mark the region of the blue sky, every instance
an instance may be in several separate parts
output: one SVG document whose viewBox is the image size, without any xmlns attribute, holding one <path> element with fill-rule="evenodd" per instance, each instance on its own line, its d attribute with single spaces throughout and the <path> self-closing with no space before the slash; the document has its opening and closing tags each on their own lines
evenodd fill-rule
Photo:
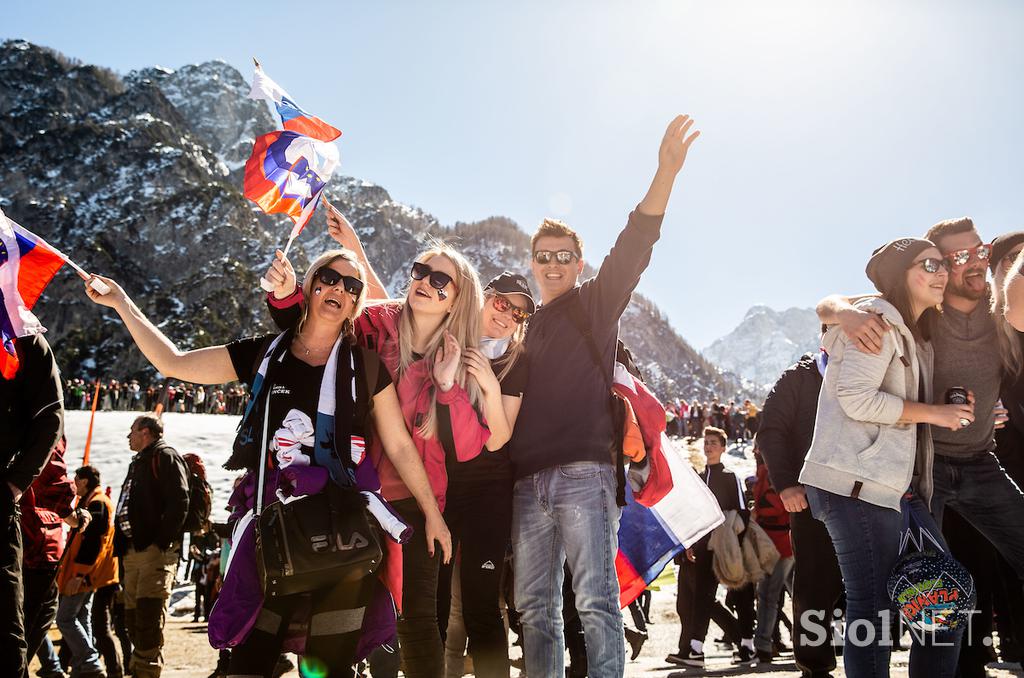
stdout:
<svg viewBox="0 0 1024 678">
<path fill-rule="evenodd" d="M 655 169 L 657 146 L 666 123 L 678 112 L 691 113 L 702 132 L 679 179 L 656 252 L 639 289 L 659 303 L 683 336 L 700 349 L 733 328 L 751 305 L 809 306 L 828 291 L 867 289 L 863 269 L 872 248 L 899 235 L 919 235 L 938 219 L 971 214 L 986 238 L 1024 227 L 1023 119 L 1024 5 L 1010 0 L 969 2 L 531 2 L 218 3 L 61 3 L 59 9 L 21 2 L 6 9 L 0 36 L 27 39 L 121 72 L 156 64 L 172 67 L 222 57 L 249 77 L 253 55 L 301 104 L 342 129 L 342 172 L 384 185 L 396 199 L 424 208 L 446 224 L 505 214 L 529 231 L 546 214 L 565 219 L 585 236 L 588 258 L 596 262 L 614 240 L 629 210 L 640 200 Z M 309 8 L 305 15 L 282 15 L 285 7 Z"/>
</svg>

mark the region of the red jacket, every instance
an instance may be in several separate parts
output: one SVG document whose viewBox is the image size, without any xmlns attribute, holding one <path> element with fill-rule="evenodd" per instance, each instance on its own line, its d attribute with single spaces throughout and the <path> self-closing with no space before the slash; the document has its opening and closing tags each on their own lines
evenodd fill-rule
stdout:
<svg viewBox="0 0 1024 678">
<path fill-rule="evenodd" d="M 54 565 L 60 560 L 65 545 L 62 518 L 70 514 L 75 496 L 74 482 L 68 476 L 64 459 L 65 441 L 62 437 L 52 452 L 47 463 L 20 499 L 21 527 L 24 542 L 23 551 L 23 560 L 25 568 L 38 569 Z"/>
<path fill-rule="evenodd" d="M 763 463 L 758 463 L 755 484 L 753 491 L 754 501 L 753 515 L 755 520 L 765 531 L 772 540 L 782 558 L 792 557 L 793 553 L 790 535 L 789 516 L 779 495 L 772 486 L 768 474 L 767 466 Z"/>
<path fill-rule="evenodd" d="M 406 369 L 400 380 L 396 379 L 399 362 L 398 331 L 401 304 L 393 302 L 368 306 L 355 323 L 356 334 L 360 344 L 378 353 L 395 382 L 398 396 L 405 422 L 423 462 L 432 489 L 443 512 L 445 504 L 445 496 L 448 482 L 445 464 L 445 452 L 440 437 L 424 438 L 418 433 L 419 425 L 426 416 L 434 387 L 430 361 L 425 359 L 418 360 Z M 446 393 L 439 392 L 437 398 L 438 405 L 446 405 L 450 418 L 455 455 L 459 462 L 469 461 L 480 454 L 490 434 L 485 421 L 472 405 L 464 388 L 457 384 Z M 378 435 L 371 440 L 370 455 L 380 478 L 383 495 L 389 502 L 410 497 L 411 493 L 401 480 L 395 468 L 385 454 Z M 439 406 L 439 415 L 444 416 L 444 408 Z"/>
</svg>

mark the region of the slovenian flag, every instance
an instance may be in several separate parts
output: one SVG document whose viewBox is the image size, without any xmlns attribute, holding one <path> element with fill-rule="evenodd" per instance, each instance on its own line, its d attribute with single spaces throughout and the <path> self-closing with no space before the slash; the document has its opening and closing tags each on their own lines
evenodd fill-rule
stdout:
<svg viewBox="0 0 1024 678">
<path fill-rule="evenodd" d="M 311 216 L 319 201 L 324 187 L 340 161 L 336 145 L 286 130 L 268 133 L 257 138 L 250 158 L 246 164 L 244 174 L 244 195 L 258 205 L 265 213 L 285 213 L 295 223 L 290 238 L 297 236 Z"/>
<path fill-rule="evenodd" d="M 626 484 L 626 503 L 619 522 L 618 547 L 615 564 L 620 590 L 620 605 L 624 608 L 637 598 L 647 586 L 658 577 L 672 558 L 710 532 L 725 520 L 715 496 L 694 470 L 688 459 L 684 459 L 665 433 L 666 424 L 664 407 L 642 381 L 631 375 L 621 363 L 615 363 L 614 391 L 627 402 L 636 418 L 647 454 L 647 475 L 638 491 L 634 493 L 630 484 Z"/>
<path fill-rule="evenodd" d="M 257 61 L 252 86 L 249 96 L 250 99 L 266 99 L 274 105 L 281 119 L 284 129 L 325 142 L 332 142 L 341 136 L 341 131 L 317 117 L 306 112 L 275 82 L 264 73 L 261 67 Z"/>
<path fill-rule="evenodd" d="M 0 209 L 0 339 L 2 346 L 0 353 L 0 375 L 7 379 L 13 378 L 19 366 L 15 345 L 15 338 L 44 333 L 45 329 L 31 310 L 47 285 L 65 262 L 59 254 L 43 240 L 12 221 Z"/>
</svg>

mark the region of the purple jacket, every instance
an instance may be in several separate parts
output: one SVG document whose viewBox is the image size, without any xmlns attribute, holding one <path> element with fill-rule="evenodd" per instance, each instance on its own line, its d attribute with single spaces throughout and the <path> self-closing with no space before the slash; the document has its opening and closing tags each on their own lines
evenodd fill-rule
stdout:
<svg viewBox="0 0 1024 678">
<path fill-rule="evenodd" d="M 229 501 L 231 512 L 229 522 L 235 525 L 229 568 L 219 595 L 209 618 L 208 633 L 211 646 L 218 649 L 230 648 L 242 644 L 251 632 L 264 602 L 262 587 L 257 568 L 255 544 L 255 523 L 251 518 L 255 500 L 257 477 L 251 470 L 235 489 Z M 392 595 L 378 578 L 372 599 L 365 610 L 360 641 L 354 659 L 358 661 L 367 657 L 374 648 L 386 644 L 396 644 L 396 613 Z M 322 490 L 328 480 L 327 470 L 321 467 L 293 467 L 280 471 L 276 469 L 269 471 L 265 480 L 265 497 L 274 497 L 277 487 L 290 488 L 294 494 L 314 494 Z M 302 655 L 305 648 L 305 633 L 292 633 L 287 636 L 282 649 Z M 300 612 L 291 622 L 304 622 Z"/>
</svg>

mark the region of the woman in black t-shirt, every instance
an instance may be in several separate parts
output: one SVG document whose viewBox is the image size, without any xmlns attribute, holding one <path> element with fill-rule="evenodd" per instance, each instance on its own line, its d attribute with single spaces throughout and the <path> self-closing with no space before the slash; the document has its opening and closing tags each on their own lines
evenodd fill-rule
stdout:
<svg viewBox="0 0 1024 678">
<path fill-rule="evenodd" d="M 99 276 L 112 290 L 102 296 L 86 284 L 86 292 L 95 303 L 115 309 L 143 354 L 166 377 L 210 385 L 238 379 L 250 384 L 252 394 L 227 468 L 246 468 L 252 477 L 260 464 L 264 414 L 267 420 L 269 473 L 267 503 L 271 502 L 280 470 L 293 466 L 300 477 L 303 467 L 325 467 L 337 482 L 356 481 L 356 470 L 371 427 L 426 517 L 426 536 L 431 552 L 435 539 L 441 544 L 445 562 L 451 557 L 451 541 L 419 456 L 404 423 L 395 389 L 374 353 L 353 347 L 352 324 L 365 302 L 365 272 L 351 251 L 333 249 L 314 261 L 302 284 L 308 301 L 299 326 L 276 336 L 259 337 L 191 351 L 181 351 L 157 329 L 114 281 Z M 222 618 L 218 624 L 216 606 L 210 628 L 211 638 L 221 629 L 231 636 L 229 640 L 218 639 L 218 644 L 233 646 L 230 674 L 270 675 L 283 645 L 290 622 L 308 606 L 307 631 L 304 648 L 306 659 L 328 670 L 330 676 L 350 675 L 363 625 L 363 611 L 375 595 L 373 575 L 361 581 L 316 592 L 264 600 L 261 610 L 222 608 L 239 618 Z M 268 276 L 294 274 L 280 252 Z M 242 538 L 238 539 L 232 561 L 255 562 L 255 553 L 241 553 Z M 397 538 L 400 528 L 385 519 L 379 518 L 382 530 Z M 316 421 L 327 422 L 326 433 L 316 434 Z M 365 382 L 375 370 L 378 377 L 372 387 Z"/>
</svg>

